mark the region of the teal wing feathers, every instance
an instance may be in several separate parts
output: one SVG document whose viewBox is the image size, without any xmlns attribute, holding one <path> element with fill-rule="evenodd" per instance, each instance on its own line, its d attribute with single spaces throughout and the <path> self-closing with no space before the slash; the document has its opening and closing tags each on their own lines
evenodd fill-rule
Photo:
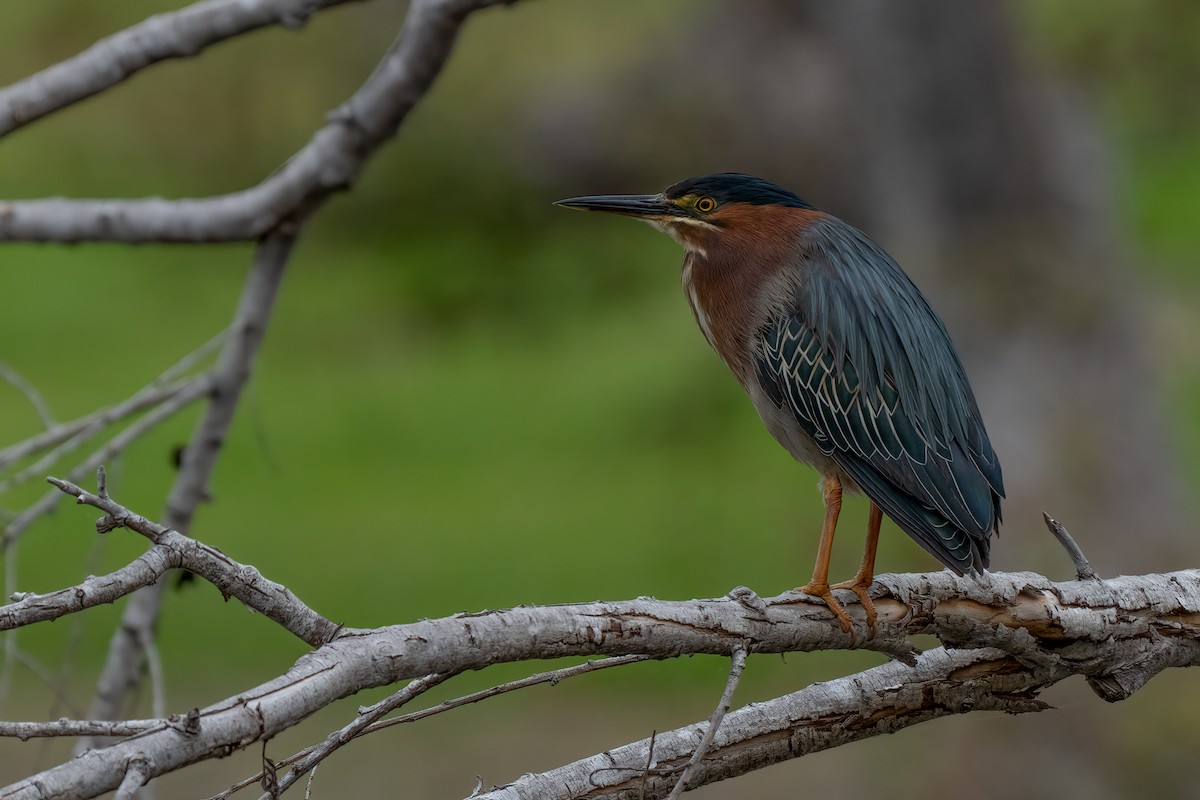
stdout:
<svg viewBox="0 0 1200 800">
<path fill-rule="evenodd" d="M 1001 471 L 964 371 L 942 322 L 907 276 L 885 252 L 853 227 L 829 216 L 804 233 L 802 279 L 788 308 L 777 314 L 758 332 L 755 357 L 758 377 L 769 398 L 791 414 L 804 432 L 896 523 L 942 563 L 958 573 L 981 571 L 989 564 L 989 535 L 997 530 L 1004 491 Z"/>
</svg>

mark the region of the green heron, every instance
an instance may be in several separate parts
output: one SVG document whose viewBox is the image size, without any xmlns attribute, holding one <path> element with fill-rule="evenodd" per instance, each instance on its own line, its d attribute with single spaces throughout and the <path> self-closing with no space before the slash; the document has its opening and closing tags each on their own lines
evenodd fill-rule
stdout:
<svg viewBox="0 0 1200 800">
<path fill-rule="evenodd" d="M 877 616 L 869 594 L 882 515 L 886 514 L 928 552 L 956 574 L 979 574 L 989 565 L 989 536 L 998 530 L 1003 489 L 1001 470 L 961 363 L 944 326 L 922 294 L 892 258 L 862 232 L 765 180 L 731 172 L 686 179 L 657 194 L 574 197 L 557 202 L 571 208 L 609 212 L 640 218 L 673 237 L 686 250 L 681 279 L 691 308 L 705 338 L 741 383 L 769 431 L 793 457 L 820 472 L 825 514 L 812 580 L 799 590 L 822 599 L 847 632 L 852 628 L 850 618 L 831 590 L 850 589 L 860 600 L 872 630 Z M 871 500 L 866 543 L 860 568 L 853 580 L 829 586 L 829 560 L 844 489 L 861 491 Z"/>
</svg>

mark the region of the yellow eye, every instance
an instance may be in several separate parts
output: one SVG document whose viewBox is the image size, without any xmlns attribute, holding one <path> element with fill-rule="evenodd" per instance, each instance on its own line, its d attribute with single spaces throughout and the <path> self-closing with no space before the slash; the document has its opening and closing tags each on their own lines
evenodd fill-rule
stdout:
<svg viewBox="0 0 1200 800">
<path fill-rule="evenodd" d="M 701 197 L 696 201 L 695 206 L 696 209 L 701 212 L 706 213 L 710 212 L 715 209 L 716 203 L 711 197 Z"/>
</svg>

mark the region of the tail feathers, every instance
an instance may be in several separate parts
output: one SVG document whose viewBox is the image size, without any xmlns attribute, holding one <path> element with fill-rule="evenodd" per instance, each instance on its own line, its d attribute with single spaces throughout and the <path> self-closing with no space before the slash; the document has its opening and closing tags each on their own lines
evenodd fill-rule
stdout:
<svg viewBox="0 0 1200 800">
<path fill-rule="evenodd" d="M 990 536 L 997 528 L 998 502 L 993 502 L 993 513 L 978 527 L 969 531 L 957 525 L 936 509 L 922 503 L 892 484 L 869 465 L 857 459 L 842 460 L 841 466 L 849 476 L 895 523 L 936 559 L 958 575 L 982 573 L 990 564 Z"/>
</svg>

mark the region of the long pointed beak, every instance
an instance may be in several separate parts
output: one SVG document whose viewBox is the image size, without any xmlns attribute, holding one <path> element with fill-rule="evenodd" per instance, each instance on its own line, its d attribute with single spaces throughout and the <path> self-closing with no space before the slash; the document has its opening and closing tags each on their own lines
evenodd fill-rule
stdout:
<svg viewBox="0 0 1200 800">
<path fill-rule="evenodd" d="M 584 210 L 608 212 L 643 218 L 650 218 L 668 216 L 677 216 L 681 213 L 678 205 L 666 200 L 660 193 L 650 195 L 609 195 L 573 197 L 556 201 L 555 205 Z"/>
</svg>

